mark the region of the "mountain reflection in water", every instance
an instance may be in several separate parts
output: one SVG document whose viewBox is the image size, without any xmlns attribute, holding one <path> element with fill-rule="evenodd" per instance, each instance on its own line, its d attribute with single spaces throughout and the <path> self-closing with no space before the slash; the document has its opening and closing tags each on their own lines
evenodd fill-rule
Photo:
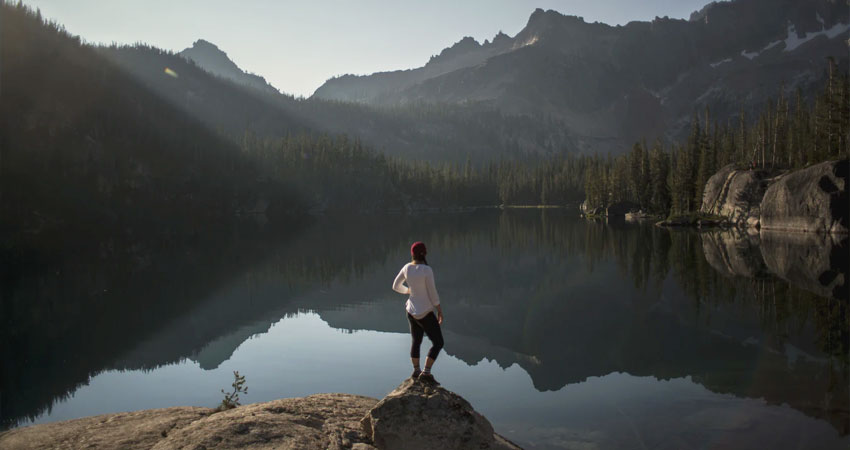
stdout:
<svg viewBox="0 0 850 450">
<path fill-rule="evenodd" d="M 850 430 L 848 407 L 848 304 L 839 297 L 847 273 L 846 261 L 828 257 L 847 250 L 847 240 L 826 241 L 826 270 L 811 261 L 814 246 L 772 236 L 755 241 L 728 235 L 665 230 L 651 226 L 586 222 L 560 211 L 495 211 L 447 215 L 320 218 L 287 231 L 255 230 L 230 231 L 167 245 L 160 240 L 96 239 L 41 252 L 36 244 L 4 253 L 2 298 L 7 325 L 3 333 L 2 421 L 8 428 L 28 419 L 49 420 L 48 410 L 105 370 L 146 370 L 137 383 L 147 383 L 146 391 L 167 390 L 154 369 L 174 371 L 192 361 L 205 372 L 223 371 L 248 346 L 270 346 L 273 330 L 305 320 L 287 320 L 306 310 L 337 330 L 381 337 L 349 357 L 395 367 L 397 372 L 343 383 L 355 393 L 379 396 L 407 374 L 404 300 L 389 289 L 392 278 L 407 258 L 407 246 L 414 240 L 426 241 L 446 312 L 443 379 L 495 422 L 519 427 L 529 408 L 551 409 L 554 399 L 596 385 L 594 402 L 640 397 L 647 411 L 666 394 L 674 399 L 730 394 L 743 403 L 739 410 L 766 421 L 751 401 L 792 408 L 846 438 Z M 334 366 L 290 367 L 278 375 L 277 390 L 262 386 L 267 375 L 251 374 L 244 354 L 235 369 L 247 374 L 253 392 L 267 392 L 268 398 L 250 397 L 250 402 L 308 393 L 279 386 L 297 386 L 317 377 L 345 377 L 349 360 L 337 359 Z M 586 404 L 587 415 L 558 415 L 565 429 L 527 427 L 515 437 L 555 448 L 558 442 L 595 441 L 590 432 L 593 406 Z M 533 388 L 523 399 L 476 388 L 493 369 L 508 379 L 528 377 Z M 803 250 L 816 279 L 768 260 L 795 261 L 795 249 Z M 719 410 L 695 406 L 690 415 L 725 430 Z M 282 359 L 295 358 L 295 345 L 274 341 L 273 350 Z M 229 381 L 205 388 L 214 404 L 218 390 Z M 100 409 L 79 415 L 112 411 L 105 398 Z M 644 427 L 663 419 L 648 414 Z M 516 402 L 516 412 L 496 403 Z M 330 382 L 318 390 L 331 391 L 338 383 Z"/>
</svg>

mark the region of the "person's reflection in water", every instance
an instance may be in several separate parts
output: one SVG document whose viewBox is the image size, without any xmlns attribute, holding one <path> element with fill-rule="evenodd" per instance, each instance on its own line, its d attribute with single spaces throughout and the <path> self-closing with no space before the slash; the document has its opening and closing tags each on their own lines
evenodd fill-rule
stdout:
<svg viewBox="0 0 850 450">
<path fill-rule="evenodd" d="M 435 382 L 431 369 L 444 343 L 440 326 L 443 320 L 443 315 L 438 294 L 435 285 L 433 272 L 426 259 L 427 250 L 425 244 L 421 242 L 415 242 L 411 247 L 412 261 L 401 268 L 393 283 L 393 290 L 400 293 L 409 295 L 406 305 L 407 316 L 412 339 L 410 355 L 414 370 L 411 378 Z M 426 359 L 424 371 L 420 369 L 420 348 L 423 338 L 423 333 L 427 335 L 432 344 Z M 436 317 L 433 310 L 437 311 Z"/>
</svg>

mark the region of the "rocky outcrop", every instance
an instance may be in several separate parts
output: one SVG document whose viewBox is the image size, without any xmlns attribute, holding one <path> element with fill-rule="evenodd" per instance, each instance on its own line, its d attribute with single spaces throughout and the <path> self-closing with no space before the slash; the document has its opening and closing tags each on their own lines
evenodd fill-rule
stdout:
<svg viewBox="0 0 850 450">
<path fill-rule="evenodd" d="M 253 448 L 346 449 L 369 444 L 369 440 L 361 431 L 359 421 L 375 403 L 377 399 L 345 394 L 321 394 L 301 398 L 283 399 L 243 406 L 217 413 L 208 408 L 186 407 L 147 410 L 125 413 L 109 414 L 10 430 L 0 435 L 0 449 L 35 449 L 120 448 L 124 449 L 229 448 Z"/>
<path fill-rule="evenodd" d="M 68 449 L 89 448 L 100 449 L 105 448 L 150 449 L 165 439 L 171 431 L 179 429 L 191 423 L 209 416 L 213 410 L 208 408 L 190 407 L 175 407 L 171 408 L 146 410 L 124 413 L 108 414 L 66 421 L 32 426 L 14 429 L 0 434 L 0 449 Z"/>
<path fill-rule="evenodd" d="M 747 221 L 752 217 L 758 218 L 760 213 L 760 203 L 767 187 L 767 174 L 763 171 L 736 169 L 733 163 L 722 168 L 708 180 L 704 189 L 702 203 L 700 211 L 705 214 L 723 216 L 732 224 L 742 226 L 747 225 Z"/>
<path fill-rule="evenodd" d="M 705 186 L 700 213 L 722 217 L 735 226 L 762 229 L 822 233 L 847 234 L 850 223 L 850 200 L 847 193 L 848 171 L 848 159 L 821 163 L 810 167 L 777 175 L 761 170 L 739 170 L 728 164 L 709 179 Z"/>
<path fill-rule="evenodd" d="M 0 434 L 0 449 L 66 449 L 89 448 L 154 449 L 210 449 L 214 448 L 370 450 L 381 449 L 520 449 L 495 433 L 489 421 L 474 410 L 466 400 L 434 383 L 425 383 L 408 379 L 379 402 L 374 398 L 345 394 L 323 394 L 251 404 L 220 412 L 209 408 L 193 407 L 179 407 L 103 415 L 14 429 Z"/>
<path fill-rule="evenodd" d="M 761 202 L 760 226 L 764 229 L 846 234 L 850 225 L 850 200 L 847 193 L 848 172 L 850 168 L 850 160 L 841 160 L 822 163 L 786 174 L 773 181 L 767 189 Z"/>
<path fill-rule="evenodd" d="M 502 449 L 506 450 L 520 448 L 495 433 L 489 421 L 474 410 L 466 400 L 434 383 L 426 383 L 407 379 L 370 410 L 361 422 L 363 431 L 379 449 L 427 450 L 436 449 Z"/>
</svg>

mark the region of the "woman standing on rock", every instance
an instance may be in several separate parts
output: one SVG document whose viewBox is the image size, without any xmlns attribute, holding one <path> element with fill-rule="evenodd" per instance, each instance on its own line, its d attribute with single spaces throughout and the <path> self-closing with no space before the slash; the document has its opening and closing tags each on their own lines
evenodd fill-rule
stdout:
<svg viewBox="0 0 850 450">
<path fill-rule="evenodd" d="M 414 370 L 411 378 L 435 382 L 431 369 L 443 345 L 443 339 L 440 326 L 443 320 L 443 315 L 438 294 L 435 285 L 433 272 L 425 257 L 427 253 L 425 244 L 421 242 L 415 242 L 411 247 L 412 261 L 401 268 L 393 283 L 393 290 L 400 293 L 409 295 L 406 305 L 407 317 L 412 337 L 412 342 L 410 354 Z M 423 333 L 427 335 L 432 344 L 426 359 L 424 371 L 420 370 L 420 348 L 423 338 Z M 437 315 L 433 314 L 436 308 Z"/>
</svg>

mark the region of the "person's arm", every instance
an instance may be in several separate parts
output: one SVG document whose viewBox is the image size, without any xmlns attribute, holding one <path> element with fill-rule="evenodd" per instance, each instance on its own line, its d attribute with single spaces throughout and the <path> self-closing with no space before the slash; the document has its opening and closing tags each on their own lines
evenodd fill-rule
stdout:
<svg viewBox="0 0 850 450">
<path fill-rule="evenodd" d="M 400 271 L 395 279 L 393 283 L 392 289 L 397 292 L 403 294 L 409 294 L 410 292 L 409 288 L 403 284 L 406 280 L 405 270 L 406 266 L 400 270 Z"/>
<path fill-rule="evenodd" d="M 433 273 L 433 270 L 426 277 L 426 287 L 428 295 L 430 301 L 437 311 L 438 322 L 442 324 L 443 318 L 443 314 L 441 309 L 439 296 L 436 289 Z"/>
</svg>

